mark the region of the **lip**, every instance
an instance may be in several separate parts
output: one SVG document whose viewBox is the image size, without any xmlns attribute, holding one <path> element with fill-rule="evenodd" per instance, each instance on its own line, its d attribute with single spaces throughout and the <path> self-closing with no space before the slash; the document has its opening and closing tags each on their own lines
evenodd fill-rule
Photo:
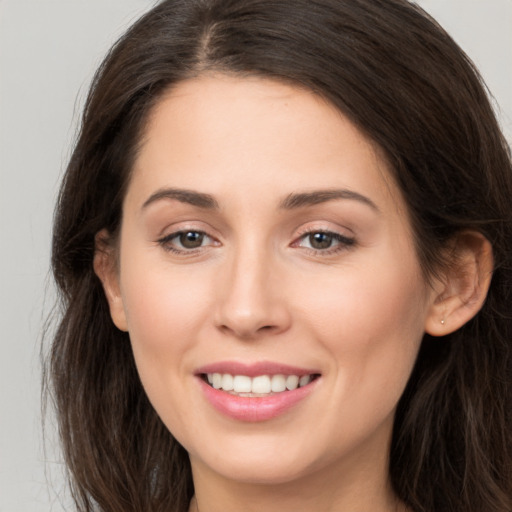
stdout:
<svg viewBox="0 0 512 512">
<path fill-rule="evenodd" d="M 316 388 L 321 377 L 315 379 L 305 386 L 290 391 L 286 391 L 263 397 L 245 397 L 234 395 L 224 391 L 215 389 L 203 380 L 203 375 L 209 373 L 228 373 L 234 375 L 245 375 L 251 377 L 280 374 L 285 375 L 301 375 L 321 374 L 317 371 L 269 362 L 261 362 L 253 364 L 246 364 L 235 362 L 220 362 L 201 367 L 195 373 L 202 392 L 208 402 L 221 414 L 237 421 L 250 422 L 258 422 L 267 421 L 282 415 L 308 397 Z"/>
</svg>

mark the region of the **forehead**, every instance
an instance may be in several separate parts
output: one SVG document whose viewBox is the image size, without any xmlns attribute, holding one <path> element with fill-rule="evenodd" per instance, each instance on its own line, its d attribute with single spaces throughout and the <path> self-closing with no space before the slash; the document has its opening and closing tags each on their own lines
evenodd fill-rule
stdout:
<svg viewBox="0 0 512 512">
<path fill-rule="evenodd" d="M 239 77 L 223 75 L 206 75 L 179 83 L 165 94 L 152 111 L 142 138 L 141 148 L 134 167 L 133 180 L 136 184 L 136 189 L 148 195 L 157 188 L 167 186 L 198 189 L 208 193 L 222 196 L 226 184 L 230 184 L 230 192 L 237 190 L 248 197 L 258 191 L 262 193 L 288 187 L 297 190 L 343 187 L 362 188 L 369 194 L 389 195 L 396 204 L 401 202 L 400 195 L 393 182 L 386 162 L 378 148 L 366 137 L 335 107 L 311 91 L 268 79 Z"/>
</svg>

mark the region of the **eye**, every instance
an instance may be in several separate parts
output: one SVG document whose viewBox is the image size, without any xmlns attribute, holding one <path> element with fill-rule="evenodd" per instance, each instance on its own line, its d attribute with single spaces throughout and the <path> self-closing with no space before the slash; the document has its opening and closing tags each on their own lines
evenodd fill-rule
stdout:
<svg viewBox="0 0 512 512">
<path fill-rule="evenodd" d="M 353 239 L 334 232 L 324 231 L 311 231 L 302 235 L 294 245 L 318 252 L 330 253 L 345 249 L 355 244 L 355 240 Z"/>
<path fill-rule="evenodd" d="M 321 232 L 311 233 L 307 235 L 306 239 L 310 247 L 317 250 L 322 250 L 330 248 L 335 241 L 336 241 L 334 237 L 330 234 Z"/>
<path fill-rule="evenodd" d="M 205 234 L 201 232 L 190 231 L 186 232 L 183 232 L 175 237 L 181 246 L 182 247 L 188 249 L 194 249 L 202 246 L 203 242 L 205 238 Z"/>
<path fill-rule="evenodd" d="M 179 232 L 171 233 L 158 241 L 165 249 L 174 252 L 180 253 L 192 251 L 207 246 L 216 244 L 214 240 L 204 232 L 192 230 L 184 230 Z"/>
</svg>

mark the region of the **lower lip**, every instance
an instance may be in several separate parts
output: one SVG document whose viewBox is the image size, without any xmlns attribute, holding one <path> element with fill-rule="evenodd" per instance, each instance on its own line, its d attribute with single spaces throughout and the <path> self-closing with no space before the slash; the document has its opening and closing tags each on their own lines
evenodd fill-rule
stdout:
<svg viewBox="0 0 512 512">
<path fill-rule="evenodd" d="M 308 396 L 316 386 L 318 378 L 307 385 L 290 391 L 286 391 L 263 397 L 243 397 L 231 394 L 214 388 L 205 382 L 203 379 L 199 378 L 200 385 L 206 398 L 215 409 L 224 415 L 239 421 L 250 422 L 258 422 L 270 420 L 283 414 Z"/>
</svg>

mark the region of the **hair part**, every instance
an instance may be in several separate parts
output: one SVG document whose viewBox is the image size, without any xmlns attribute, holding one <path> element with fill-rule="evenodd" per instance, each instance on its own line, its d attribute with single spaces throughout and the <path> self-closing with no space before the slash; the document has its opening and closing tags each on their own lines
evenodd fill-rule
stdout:
<svg viewBox="0 0 512 512">
<path fill-rule="evenodd" d="M 398 408 L 391 449 L 390 472 L 396 495 L 416 512 L 465 512 L 469 510 L 512 511 L 512 321 L 510 307 L 512 300 L 512 175 L 510 154 L 477 71 L 455 42 L 421 8 L 404 0 L 166 0 L 142 17 L 114 46 L 96 74 L 85 106 L 80 134 L 66 172 L 56 210 L 53 240 L 52 267 L 61 295 L 63 315 L 53 343 L 48 368 L 74 497 L 79 511 L 186 512 L 193 490 L 188 454 L 169 433 L 147 400 L 136 370 L 128 336 L 113 326 L 102 287 L 92 268 L 96 234 L 105 228 L 115 238 L 122 220 L 122 203 L 148 118 L 163 94 L 178 83 L 208 72 L 264 77 L 309 89 L 334 105 L 383 151 L 408 207 L 420 261 L 427 277 L 449 263 L 445 247 L 458 232 L 471 229 L 480 232 L 493 244 L 495 269 L 488 298 L 481 312 L 460 330 L 439 340 L 425 335 L 416 365 Z"/>
</svg>

